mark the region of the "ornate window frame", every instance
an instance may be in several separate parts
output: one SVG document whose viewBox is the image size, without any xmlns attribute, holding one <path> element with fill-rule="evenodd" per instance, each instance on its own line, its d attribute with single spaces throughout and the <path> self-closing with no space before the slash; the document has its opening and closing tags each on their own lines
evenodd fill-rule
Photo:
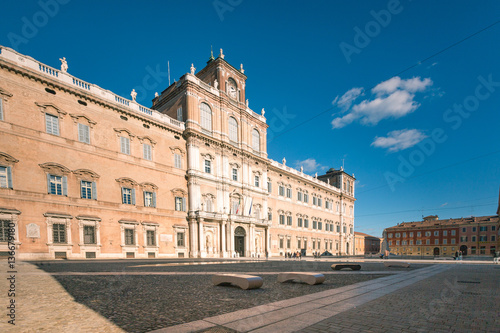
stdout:
<svg viewBox="0 0 500 333">
<path fill-rule="evenodd" d="M 14 224 L 13 229 L 14 227 L 14 243 L 16 247 L 17 250 L 22 243 L 19 240 L 19 216 L 21 212 L 15 209 L 4 208 L 0 208 L 0 220 L 6 220 L 10 221 L 8 224 L 13 223 Z M 0 242 L 0 251 L 9 251 L 8 245 L 9 241 L 5 242 Z M 11 227 L 9 224 L 9 229 Z"/>
</svg>

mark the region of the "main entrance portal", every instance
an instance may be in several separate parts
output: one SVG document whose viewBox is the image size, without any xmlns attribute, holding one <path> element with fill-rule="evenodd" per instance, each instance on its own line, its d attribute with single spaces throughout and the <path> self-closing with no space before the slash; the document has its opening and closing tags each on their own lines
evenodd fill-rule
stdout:
<svg viewBox="0 0 500 333">
<path fill-rule="evenodd" d="M 235 229 L 234 236 L 235 252 L 239 254 L 240 258 L 245 256 L 245 238 L 246 234 L 245 230 L 241 227 L 238 227 Z"/>
</svg>

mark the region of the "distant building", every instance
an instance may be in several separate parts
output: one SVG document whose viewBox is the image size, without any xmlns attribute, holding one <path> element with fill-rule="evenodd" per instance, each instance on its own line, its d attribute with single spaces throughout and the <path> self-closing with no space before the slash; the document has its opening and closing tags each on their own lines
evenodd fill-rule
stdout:
<svg viewBox="0 0 500 333">
<path fill-rule="evenodd" d="M 381 246 L 381 239 L 364 233 L 358 232 L 354 232 L 355 244 L 355 255 L 363 255 L 376 254 L 380 253 Z"/>
<path fill-rule="evenodd" d="M 497 252 L 499 248 L 498 236 L 499 224 L 499 215 L 439 220 L 437 215 L 423 217 L 423 221 L 411 222 L 404 222 L 392 227 L 384 229 L 387 236 L 387 243 L 391 253 L 403 255 L 416 256 L 451 256 L 460 251 L 465 255 L 491 256 Z"/>
</svg>

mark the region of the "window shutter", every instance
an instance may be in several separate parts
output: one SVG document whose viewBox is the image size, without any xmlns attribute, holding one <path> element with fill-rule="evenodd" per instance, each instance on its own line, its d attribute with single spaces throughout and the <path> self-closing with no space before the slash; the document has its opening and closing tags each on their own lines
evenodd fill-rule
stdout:
<svg viewBox="0 0 500 333">
<path fill-rule="evenodd" d="M 152 192 L 154 193 L 152 194 L 153 196 L 153 200 L 152 198 L 153 201 L 153 205 L 152 203 L 153 207 L 156 207 L 156 192 Z"/>
<path fill-rule="evenodd" d="M 183 196 L 182 201 L 182 211 L 186 211 L 186 200 Z"/>
<path fill-rule="evenodd" d="M 143 191 L 143 198 L 144 206 L 146 206 L 146 193 L 147 192 Z"/>
<path fill-rule="evenodd" d="M 83 182 L 85 181 L 81 180 L 80 183 L 80 197 L 83 198 L 84 198 L 84 190 L 83 186 L 84 184 Z"/>
<path fill-rule="evenodd" d="M 125 203 L 124 198 L 124 189 L 125 188 L 121 187 L 121 200 L 123 204 Z"/>
<path fill-rule="evenodd" d="M 46 132 L 48 133 L 52 133 L 52 125 L 50 117 L 48 114 L 45 114 L 46 126 Z"/>
<path fill-rule="evenodd" d="M 50 174 L 47 174 L 47 193 L 49 193 L 50 195 L 51 191 L 51 187 L 50 178 Z"/>
<path fill-rule="evenodd" d="M 137 204 L 136 203 L 135 196 L 135 190 L 136 189 L 132 188 L 132 196 L 131 200 L 133 205 Z"/>
<path fill-rule="evenodd" d="M 63 176 L 62 179 L 63 191 L 63 195 L 66 196 L 68 195 L 67 186 L 67 176 Z"/>
<path fill-rule="evenodd" d="M 13 188 L 12 171 L 10 166 L 8 166 L 7 169 L 8 188 Z"/>
<path fill-rule="evenodd" d="M 96 186 L 96 182 L 92 182 L 92 199 L 97 200 L 97 193 Z"/>
</svg>

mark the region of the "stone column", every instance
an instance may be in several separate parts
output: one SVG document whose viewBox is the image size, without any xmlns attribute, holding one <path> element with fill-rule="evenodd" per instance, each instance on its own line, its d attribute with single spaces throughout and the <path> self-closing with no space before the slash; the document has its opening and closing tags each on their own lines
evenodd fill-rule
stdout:
<svg viewBox="0 0 500 333">
<path fill-rule="evenodd" d="M 199 257 L 203 258 L 206 257 L 206 247 L 203 228 L 204 222 L 203 218 L 199 217 L 198 216 L 198 220 L 199 240 Z"/>
<path fill-rule="evenodd" d="M 220 246 L 221 256 L 223 257 L 227 257 L 226 248 L 226 221 L 222 220 L 220 224 L 220 236 L 221 234 Z"/>
<path fill-rule="evenodd" d="M 230 254 L 231 258 L 235 250 L 234 243 L 234 236 L 233 232 L 234 224 L 232 221 L 229 224 L 228 232 L 229 244 L 229 248 Z"/>
<path fill-rule="evenodd" d="M 197 223 L 196 219 L 190 217 L 189 222 L 189 233 L 190 237 L 189 246 L 190 257 L 194 258 L 198 256 L 198 237 L 197 229 L 198 231 Z"/>
</svg>

